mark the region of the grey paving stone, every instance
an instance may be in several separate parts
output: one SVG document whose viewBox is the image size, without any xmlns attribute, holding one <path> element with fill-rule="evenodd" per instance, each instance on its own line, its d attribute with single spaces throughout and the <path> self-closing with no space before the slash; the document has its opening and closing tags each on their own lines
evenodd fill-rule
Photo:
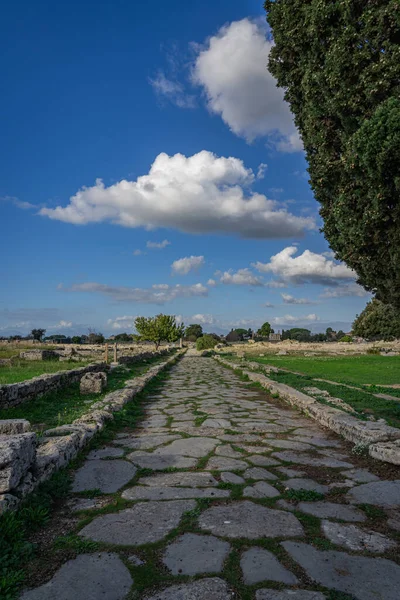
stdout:
<svg viewBox="0 0 400 600">
<path fill-rule="evenodd" d="M 140 436 L 135 436 L 137 435 L 126 437 L 126 436 L 121 439 L 117 439 L 112 442 L 114 443 L 128 448 L 142 450 L 147 450 L 173 441 L 181 437 L 178 435 L 167 434 L 151 435 L 144 436 L 142 433 Z"/>
<path fill-rule="evenodd" d="M 231 495 L 229 490 L 221 490 L 213 488 L 194 488 L 172 487 L 162 486 L 158 487 L 150 486 L 141 486 L 137 485 L 137 486 L 124 490 L 122 494 L 122 498 L 129 500 L 154 500 L 154 501 L 182 499 L 191 498 L 227 498 Z"/>
<path fill-rule="evenodd" d="M 233 473 L 227 472 L 222 472 L 221 475 L 221 480 L 226 483 L 237 484 L 244 484 L 245 480 L 241 477 Z"/>
<path fill-rule="evenodd" d="M 76 600 L 82 598 L 89 600 L 121 600 L 125 599 L 133 582 L 129 570 L 115 553 L 97 553 L 95 554 L 82 554 L 64 564 L 56 573 L 49 582 L 35 589 L 24 592 L 20 598 L 24 600 Z"/>
<path fill-rule="evenodd" d="M 373 482 L 357 486 L 349 491 L 346 497 L 351 502 L 359 504 L 365 503 L 388 508 L 400 507 L 400 480 L 393 481 L 383 481 Z"/>
<path fill-rule="evenodd" d="M 96 518 L 79 532 L 80 536 L 97 541 L 112 544 L 137 546 L 148 543 L 153 543 L 162 539 L 173 529 L 177 527 L 184 512 L 195 509 L 196 504 L 195 500 L 174 500 L 163 502 L 151 502 L 139 503 L 128 509 L 119 512 L 102 515 Z"/>
<path fill-rule="evenodd" d="M 292 478 L 297 477 L 302 477 L 308 474 L 304 471 L 292 469 L 285 467 L 279 467 L 276 469 L 288 477 Z"/>
<path fill-rule="evenodd" d="M 322 593 L 320 592 L 301 590 L 281 590 L 261 589 L 256 591 L 256 600 L 326 600 L 327 597 Z"/>
<path fill-rule="evenodd" d="M 333 468 L 341 468 L 352 467 L 353 465 L 347 462 L 331 458 L 325 457 L 316 457 L 305 453 L 299 452 L 297 453 L 289 451 L 275 452 L 272 456 L 287 462 L 292 462 L 296 464 L 300 464 L 312 466 L 323 466 Z"/>
<path fill-rule="evenodd" d="M 99 489 L 104 493 L 114 493 L 129 482 L 134 476 L 137 470 L 132 464 L 124 460 L 120 460 L 116 459 L 111 461 L 103 460 L 91 460 L 86 462 L 75 474 L 72 489 L 73 492 L 78 492 L 95 489 Z"/>
<path fill-rule="evenodd" d="M 232 600 L 232 592 L 230 591 L 226 582 L 219 578 L 207 578 L 189 583 L 171 586 L 150 596 L 145 596 L 143 600 Z"/>
<path fill-rule="evenodd" d="M 123 456 L 124 452 L 123 450 L 119 448 L 108 447 L 103 449 L 93 450 L 87 455 L 86 460 L 94 460 L 108 458 L 117 458 Z"/>
<path fill-rule="evenodd" d="M 154 486 L 171 486 L 194 487 L 214 487 L 218 486 L 218 482 L 211 474 L 203 472 L 183 472 L 181 473 L 175 473 L 157 474 L 145 477 L 139 479 L 138 483 L 143 485 Z"/>
<path fill-rule="evenodd" d="M 264 456 L 257 454 L 246 457 L 246 460 L 257 466 L 275 466 L 280 465 L 280 462 L 272 458 Z"/>
<path fill-rule="evenodd" d="M 400 512 L 398 511 L 392 510 L 387 513 L 389 518 L 387 522 L 388 526 L 396 531 L 400 531 Z"/>
<path fill-rule="evenodd" d="M 267 580 L 285 583 L 292 585 L 298 582 L 296 576 L 282 566 L 274 555 L 270 552 L 262 548 L 253 547 L 243 553 L 241 557 L 240 564 L 242 571 L 244 581 L 246 585 L 253 585 Z"/>
<path fill-rule="evenodd" d="M 277 480 L 278 478 L 277 476 L 271 473 L 265 469 L 261 467 L 253 467 L 246 470 L 243 475 L 245 479 L 264 480 Z"/>
<path fill-rule="evenodd" d="M 367 531 L 354 525 L 346 525 L 338 523 L 334 523 L 329 521 L 322 521 L 322 530 L 324 534 L 332 543 L 354 551 L 366 551 L 374 553 L 383 553 L 398 546 L 396 542 L 379 533 L 372 531 Z"/>
<path fill-rule="evenodd" d="M 223 429 L 230 428 L 231 424 L 229 420 L 225 419 L 221 419 L 207 418 L 202 424 L 203 427 L 208 427 L 212 428 Z"/>
<path fill-rule="evenodd" d="M 219 536 L 231 538 L 239 538 L 244 537 L 248 539 L 283 537 L 304 536 L 303 528 L 300 523 L 294 515 L 278 510 L 270 509 L 254 503 L 250 501 L 239 501 L 223 506 L 213 506 L 202 513 L 199 518 L 199 524 L 201 529 L 212 533 Z"/>
<path fill-rule="evenodd" d="M 347 478 L 352 480 L 358 483 L 367 483 L 380 480 L 378 479 L 380 478 L 365 469 L 349 469 L 342 472 L 341 474 Z"/>
<path fill-rule="evenodd" d="M 193 458 L 185 457 L 178 455 L 167 454 L 163 455 L 157 455 L 153 453 L 143 453 L 137 452 L 130 453 L 126 458 L 142 468 L 148 468 L 154 470 L 164 470 L 168 468 L 188 468 L 193 467 L 197 464 L 197 460 Z"/>
<path fill-rule="evenodd" d="M 297 506 L 283 499 L 281 499 L 276 502 L 276 507 L 281 508 L 279 509 L 286 510 L 291 512 L 295 512 L 293 511 L 297 510 Z"/>
<path fill-rule="evenodd" d="M 275 488 L 269 484 L 264 481 L 258 481 L 255 485 L 244 488 L 243 493 L 243 497 L 260 498 L 270 498 L 275 497 L 280 495 L 280 492 Z"/>
<path fill-rule="evenodd" d="M 243 453 L 240 452 L 235 450 L 228 444 L 224 444 L 219 446 L 218 446 L 215 451 L 215 455 L 222 456 L 232 458 L 239 458 L 239 459 L 243 458 Z"/>
<path fill-rule="evenodd" d="M 267 444 L 276 448 L 280 448 L 294 450 L 298 450 L 300 451 L 313 449 L 312 445 L 301 442 L 284 439 L 279 439 L 275 440 L 269 440 Z"/>
<path fill-rule="evenodd" d="M 290 489 L 297 490 L 304 490 L 313 491 L 317 492 L 321 494 L 326 494 L 329 490 L 328 486 L 320 484 L 311 479 L 299 478 L 293 478 L 295 479 L 290 479 L 283 482 L 285 486 Z"/>
<path fill-rule="evenodd" d="M 281 544 L 290 555 L 306 572 L 309 577 L 329 589 L 334 589 L 352 595 L 358 600 L 398 600 L 400 583 L 400 566 L 393 562 L 386 559 L 357 556 L 353 556 L 343 552 L 333 551 L 320 551 L 306 544 L 287 541 Z"/>
<path fill-rule="evenodd" d="M 181 439 L 173 442 L 154 451 L 154 454 L 164 455 L 168 454 L 175 455 L 181 455 L 199 458 L 205 456 L 215 448 L 220 443 L 217 439 L 202 437 L 194 437 L 192 438 Z"/>
<path fill-rule="evenodd" d="M 221 540 L 213 536 L 185 533 L 166 548 L 162 561 L 173 575 L 194 575 L 204 573 L 218 573 L 222 571 L 223 564 L 229 553 L 231 547 L 229 543 Z"/>
<path fill-rule="evenodd" d="M 208 470 L 243 470 L 247 468 L 249 464 L 241 460 L 219 456 L 212 456 L 208 462 L 206 468 Z"/>
<path fill-rule="evenodd" d="M 134 555 L 130 555 L 127 559 L 129 563 L 136 567 L 142 566 L 146 563 L 136 555 L 132 554 Z"/>
<path fill-rule="evenodd" d="M 350 522 L 362 522 L 366 520 L 365 514 L 360 510 L 351 506 L 323 501 L 316 502 L 299 502 L 297 509 L 308 514 L 310 514 L 319 518 L 328 519 L 332 518 Z"/>
</svg>

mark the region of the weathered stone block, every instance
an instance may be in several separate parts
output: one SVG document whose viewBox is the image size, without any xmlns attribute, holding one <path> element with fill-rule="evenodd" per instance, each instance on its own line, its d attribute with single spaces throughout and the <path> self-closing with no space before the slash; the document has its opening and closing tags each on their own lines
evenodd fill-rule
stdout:
<svg viewBox="0 0 400 600">
<path fill-rule="evenodd" d="M 400 439 L 395 441 L 387 442 L 381 442 L 373 444 L 369 447 L 369 453 L 371 457 L 387 462 L 398 465 L 400 465 Z"/>
<path fill-rule="evenodd" d="M 107 377 L 106 373 L 102 372 L 96 373 L 86 373 L 82 378 L 80 382 L 80 393 L 83 394 L 101 393 L 107 384 Z"/>
<path fill-rule="evenodd" d="M 24 419 L 7 419 L 5 420 L 0 420 L 0 435 L 12 435 L 24 433 L 31 431 L 31 426 L 30 422 Z"/>
<path fill-rule="evenodd" d="M 36 452 L 36 444 L 37 442 L 35 433 L 24 433 L 20 435 L 0 435 L 0 493 L 5 493 L 10 491 L 18 485 L 31 466 L 34 460 Z"/>
</svg>

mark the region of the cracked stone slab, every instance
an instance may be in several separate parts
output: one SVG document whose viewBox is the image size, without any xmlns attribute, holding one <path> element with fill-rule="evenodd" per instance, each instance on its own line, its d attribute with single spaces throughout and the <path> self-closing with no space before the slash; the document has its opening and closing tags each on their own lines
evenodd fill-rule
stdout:
<svg viewBox="0 0 400 600">
<path fill-rule="evenodd" d="M 351 506 L 322 501 L 316 502 L 300 502 L 297 507 L 297 509 L 308 514 L 324 519 L 328 519 L 332 518 L 350 522 L 362 522 L 366 520 L 365 514 L 360 510 Z"/>
<path fill-rule="evenodd" d="M 367 531 L 354 525 L 345 525 L 338 523 L 334 523 L 327 521 L 322 521 L 322 530 L 324 534 L 332 543 L 354 551 L 366 551 L 374 553 L 383 553 L 398 546 L 396 542 L 379 533 L 372 531 Z"/>
<path fill-rule="evenodd" d="M 311 445 L 303 442 L 287 440 L 283 439 L 279 439 L 275 440 L 269 440 L 267 444 L 276 448 L 280 448 L 292 450 L 297 450 L 301 451 L 313 449 Z"/>
<path fill-rule="evenodd" d="M 245 482 L 244 478 L 237 475 L 233 473 L 227 472 L 222 472 L 221 475 L 221 480 L 226 483 L 237 484 L 244 484 Z"/>
<path fill-rule="evenodd" d="M 97 489 L 104 493 L 114 493 L 129 482 L 135 476 L 137 469 L 132 464 L 124 460 L 97 460 L 87 461 L 75 474 L 72 489 L 73 492 L 80 492 L 88 490 Z"/>
<path fill-rule="evenodd" d="M 343 472 L 340 474 L 358 483 L 369 483 L 375 481 L 379 481 L 379 477 L 371 473 L 365 469 L 351 469 L 343 471 Z"/>
<path fill-rule="evenodd" d="M 231 427 L 231 424 L 229 420 L 225 419 L 219 419 L 207 418 L 202 424 L 203 427 L 207 427 L 219 429 L 226 429 Z"/>
<path fill-rule="evenodd" d="M 171 586 L 150 596 L 145 596 L 143 600 L 228 600 L 232 600 L 232 592 L 230 591 L 226 582 L 219 578 L 207 578 L 189 583 Z"/>
<path fill-rule="evenodd" d="M 132 452 L 126 458 L 142 468 L 148 468 L 154 470 L 164 470 L 168 468 L 187 468 L 194 467 L 198 461 L 193 458 L 185 457 L 178 455 L 167 454 L 163 455 L 158 455 L 151 453 Z"/>
<path fill-rule="evenodd" d="M 302 543 L 287 541 L 281 544 L 290 555 L 306 572 L 309 577 L 320 584 L 330 589 L 334 589 L 352 595 L 358 600 L 398 600 L 398 595 L 400 583 L 400 566 L 393 562 L 386 559 L 350 555 L 344 552 L 334 551 L 320 551 L 309 545 Z"/>
<path fill-rule="evenodd" d="M 261 589 L 256 591 L 256 600 L 326 600 L 327 597 L 322 593 L 320 592 L 301 590 L 278 590 L 280 591 L 269 589 Z"/>
<path fill-rule="evenodd" d="M 280 492 L 275 488 L 269 484 L 264 481 L 258 481 L 255 485 L 246 487 L 243 491 L 243 497 L 260 498 L 270 498 L 275 497 L 280 495 Z"/>
<path fill-rule="evenodd" d="M 229 458 L 221 456 L 212 456 L 208 462 L 206 468 L 208 470 L 224 470 L 222 471 L 231 470 L 244 470 L 249 466 L 246 462 L 232 458 Z"/>
<path fill-rule="evenodd" d="M 131 436 L 127 437 L 124 433 L 124 437 L 120 439 L 116 439 L 112 442 L 115 444 L 121 445 L 128 448 L 140 450 L 148 450 L 155 447 L 171 442 L 175 440 L 180 439 L 179 435 L 166 434 L 154 435 L 148 435 L 146 436 L 142 434 L 138 436 Z"/>
<path fill-rule="evenodd" d="M 283 537 L 303 536 L 304 532 L 300 523 L 294 515 L 278 510 L 270 509 L 250 501 L 240 501 L 224 506 L 213 506 L 202 513 L 199 518 L 199 524 L 201 529 L 208 531 L 218 536 L 233 538 L 239 538 L 244 537 L 248 539 Z"/>
<path fill-rule="evenodd" d="M 203 457 L 213 450 L 219 443 L 219 441 L 213 438 L 201 437 L 194 437 L 192 438 L 180 439 L 172 442 L 172 443 L 165 446 L 154 451 L 154 454 L 159 455 L 164 455 L 168 454 L 175 455 L 181 455 L 198 458 Z"/>
<path fill-rule="evenodd" d="M 231 548 L 230 544 L 213 536 L 200 535 L 190 533 L 186 533 L 180 537 L 168 546 L 164 553 L 162 561 L 173 575 L 194 575 L 204 573 L 218 573 L 222 571 L 223 564 L 229 553 Z"/>
<path fill-rule="evenodd" d="M 302 477 L 308 474 L 304 471 L 303 471 L 292 469 L 285 467 L 278 467 L 278 469 L 277 470 L 288 477 L 292 478 L 297 477 Z"/>
<path fill-rule="evenodd" d="M 275 459 L 257 454 L 256 455 L 252 455 L 248 457 L 246 457 L 246 460 L 257 466 L 275 466 L 280 465 L 280 462 L 276 461 Z"/>
<path fill-rule="evenodd" d="M 350 502 L 358 504 L 366 503 L 387 508 L 393 508 L 400 507 L 400 480 L 396 480 L 392 481 L 378 481 L 360 485 L 350 490 L 346 497 Z"/>
<path fill-rule="evenodd" d="M 124 455 L 124 451 L 122 449 L 110 447 L 101 449 L 93 450 L 87 455 L 86 460 L 94 460 L 108 458 L 118 458 Z"/>
<path fill-rule="evenodd" d="M 298 582 L 296 576 L 280 564 L 276 557 L 270 552 L 262 548 L 253 547 L 243 553 L 241 557 L 240 564 L 242 571 L 244 581 L 246 585 L 252 585 L 269 580 L 293 585 Z"/>
<path fill-rule="evenodd" d="M 195 498 L 227 498 L 231 495 L 229 490 L 222 490 L 211 488 L 194 488 L 172 487 L 162 486 L 158 487 L 152 486 L 135 486 L 135 487 L 124 490 L 122 497 L 127 500 L 151 500 L 156 501 Z"/>
<path fill-rule="evenodd" d="M 304 453 L 298 453 L 287 451 L 273 453 L 273 457 L 280 459 L 286 462 L 292 462 L 298 464 L 313 466 L 323 466 L 333 468 L 350 468 L 354 466 L 351 463 L 327 457 L 317 457 Z"/>
<path fill-rule="evenodd" d="M 218 482 L 211 474 L 203 472 L 184 472 L 180 473 L 174 473 L 158 474 L 140 478 L 138 482 L 139 484 L 151 486 L 170 486 L 195 487 L 214 487 L 218 486 Z"/>
<path fill-rule="evenodd" d="M 177 527 L 184 512 L 195 509 L 196 504 L 195 500 L 175 500 L 171 501 L 139 503 L 128 509 L 115 513 L 108 514 L 97 517 L 80 531 L 79 535 L 85 538 L 110 544 L 139 546 L 143 544 L 156 542 L 162 539 L 173 529 Z"/>
<path fill-rule="evenodd" d="M 329 490 L 328 486 L 320 484 L 311 479 L 303 478 L 295 478 L 284 481 L 284 484 L 287 488 L 295 490 L 304 490 L 313 491 L 322 494 L 327 494 Z"/>
<path fill-rule="evenodd" d="M 95 554 L 82 554 L 64 564 L 56 573 L 49 582 L 35 589 L 24 592 L 21 596 L 21 600 L 73 600 L 84 598 L 91 600 L 125 600 L 133 582 L 129 571 L 116 553 L 97 553 Z"/>
<path fill-rule="evenodd" d="M 265 469 L 261 467 L 253 467 L 246 470 L 243 475 L 245 479 L 264 480 L 277 480 L 278 478 L 277 476 L 271 473 Z"/>
<path fill-rule="evenodd" d="M 215 455 L 222 456 L 232 458 L 243 458 L 243 453 L 240 452 L 235 450 L 228 444 L 224 444 L 217 447 L 215 451 Z"/>
</svg>

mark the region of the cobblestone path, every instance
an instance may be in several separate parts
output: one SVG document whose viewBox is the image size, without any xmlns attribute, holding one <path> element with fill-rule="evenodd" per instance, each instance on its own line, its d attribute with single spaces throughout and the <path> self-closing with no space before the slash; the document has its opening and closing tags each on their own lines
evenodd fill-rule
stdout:
<svg viewBox="0 0 400 600">
<path fill-rule="evenodd" d="M 230 370 L 211 359 L 186 356 L 173 367 L 166 382 L 145 401 L 145 418 L 136 430 L 120 432 L 109 447 L 91 452 L 74 478 L 74 509 L 86 520 L 77 533 L 83 541 L 99 544 L 64 564 L 47 584 L 23 594 L 24 600 L 116 600 L 142 598 L 148 600 L 342 600 L 398 600 L 400 596 L 400 572 L 398 546 L 400 539 L 400 481 L 375 475 L 383 466 L 351 453 L 348 445 L 293 409 L 244 382 Z M 99 488 L 102 494 L 91 499 L 79 497 L 79 493 Z"/>
</svg>

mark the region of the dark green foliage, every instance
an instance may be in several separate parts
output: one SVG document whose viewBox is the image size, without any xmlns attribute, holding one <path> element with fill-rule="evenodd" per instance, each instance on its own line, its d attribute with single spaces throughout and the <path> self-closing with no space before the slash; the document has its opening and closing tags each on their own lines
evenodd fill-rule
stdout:
<svg viewBox="0 0 400 600">
<path fill-rule="evenodd" d="M 149 341 L 154 343 L 157 350 L 161 342 L 174 342 L 183 337 L 184 327 L 184 323 L 178 325 L 174 316 L 161 314 L 159 314 L 153 317 L 137 317 L 135 320 L 135 327 L 138 333 L 135 337 L 140 341 Z"/>
<path fill-rule="evenodd" d="M 31 335 L 35 341 L 41 341 L 43 338 L 46 332 L 46 329 L 42 329 L 41 328 L 37 329 L 33 329 L 31 332 Z"/>
<path fill-rule="evenodd" d="M 196 347 L 198 351 L 210 349 L 214 348 L 217 343 L 217 340 L 212 336 L 207 334 L 197 339 L 196 346 Z"/>
<path fill-rule="evenodd" d="M 290 489 L 284 492 L 284 497 L 290 500 L 295 500 L 299 502 L 302 501 L 316 501 L 324 499 L 324 495 L 320 493 L 316 492 L 312 490 L 301 489 L 297 490 Z"/>
<path fill-rule="evenodd" d="M 203 333 L 202 326 L 199 324 L 191 324 L 186 328 L 185 333 L 185 338 L 191 341 L 195 341 L 200 337 L 204 334 Z"/>
<path fill-rule="evenodd" d="M 344 261 L 357 272 L 361 284 L 367 289 L 375 291 L 379 300 L 400 307 L 400 227 L 400 102 L 399 98 L 400 30 L 399 0 L 266 0 L 265 5 L 275 42 L 269 58 L 269 69 L 285 92 L 304 142 L 311 183 L 316 198 L 321 204 L 321 215 L 324 220 L 324 233 L 337 258 Z"/>
<path fill-rule="evenodd" d="M 355 335 L 370 339 L 381 339 L 388 340 L 400 337 L 400 312 L 390 305 L 384 304 L 378 300 L 374 299 L 368 303 L 366 307 L 353 323 L 353 332 Z"/>
<path fill-rule="evenodd" d="M 269 322 L 265 322 L 257 332 L 257 335 L 261 337 L 266 337 L 267 339 L 269 335 L 275 331 L 271 328 L 271 326 Z"/>
</svg>

